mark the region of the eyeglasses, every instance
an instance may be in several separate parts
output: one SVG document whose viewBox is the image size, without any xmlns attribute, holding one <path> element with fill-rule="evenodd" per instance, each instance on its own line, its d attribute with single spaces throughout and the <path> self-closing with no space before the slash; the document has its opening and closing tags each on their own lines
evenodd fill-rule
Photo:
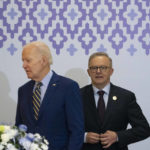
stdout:
<svg viewBox="0 0 150 150">
<path fill-rule="evenodd" d="M 99 70 L 98 69 L 102 72 L 106 72 L 108 68 L 109 69 L 111 67 L 108 66 L 92 66 L 88 68 L 94 73 L 95 73 Z"/>
</svg>

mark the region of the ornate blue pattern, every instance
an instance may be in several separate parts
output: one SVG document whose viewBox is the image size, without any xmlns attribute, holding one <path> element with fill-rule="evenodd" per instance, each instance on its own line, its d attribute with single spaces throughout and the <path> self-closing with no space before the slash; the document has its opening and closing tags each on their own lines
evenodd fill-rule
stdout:
<svg viewBox="0 0 150 150">
<path fill-rule="evenodd" d="M 50 41 L 53 48 L 58 56 L 62 50 L 68 52 L 69 56 L 73 56 L 80 51 L 81 51 L 87 55 L 92 51 L 106 51 L 109 53 L 112 49 L 117 56 L 122 51 L 126 50 L 132 57 L 136 53 L 142 50 L 145 55 L 150 55 L 150 1 L 148 0 L 79 0 L 51 0 L 53 1 L 47 0 L 44 1 L 40 0 L 4 0 L 0 2 L 0 48 L 7 44 L 6 48 L 11 55 L 18 51 L 16 42 L 12 43 L 17 40 L 22 46 L 31 41 L 37 40 Z M 136 47 L 135 43 L 138 43 L 140 47 Z M 72 43 L 68 43 L 71 39 Z M 105 40 L 105 44 L 101 42 Z M 66 43 L 69 47 L 65 47 Z M 133 41 L 131 42 L 129 46 L 129 41 Z M 97 43 L 99 44 L 97 48 Z M 8 42 L 9 39 L 11 42 Z M 82 51 L 81 46 L 83 49 Z"/>
</svg>

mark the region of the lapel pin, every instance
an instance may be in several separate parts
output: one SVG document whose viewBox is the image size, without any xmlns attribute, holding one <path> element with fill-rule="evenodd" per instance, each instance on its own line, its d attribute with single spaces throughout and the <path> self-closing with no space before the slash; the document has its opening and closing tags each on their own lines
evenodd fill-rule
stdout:
<svg viewBox="0 0 150 150">
<path fill-rule="evenodd" d="M 113 100 L 116 101 L 117 99 L 117 97 L 115 96 L 113 96 Z"/>
<path fill-rule="evenodd" d="M 53 85 L 52 83 L 52 86 L 56 86 L 55 82 Z"/>
</svg>

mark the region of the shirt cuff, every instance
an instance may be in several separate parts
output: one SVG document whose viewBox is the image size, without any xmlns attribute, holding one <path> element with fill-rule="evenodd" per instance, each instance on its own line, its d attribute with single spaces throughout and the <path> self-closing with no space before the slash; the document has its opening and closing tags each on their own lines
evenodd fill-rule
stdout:
<svg viewBox="0 0 150 150">
<path fill-rule="evenodd" d="M 87 143 L 86 139 L 87 133 L 88 132 L 85 132 L 84 137 L 84 143 Z"/>
</svg>

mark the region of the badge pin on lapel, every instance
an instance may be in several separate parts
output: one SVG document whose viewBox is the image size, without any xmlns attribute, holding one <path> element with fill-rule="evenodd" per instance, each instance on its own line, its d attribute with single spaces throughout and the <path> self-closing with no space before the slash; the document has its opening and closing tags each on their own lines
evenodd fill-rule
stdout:
<svg viewBox="0 0 150 150">
<path fill-rule="evenodd" d="M 112 97 L 115 102 L 117 99 L 117 98 L 118 97 L 114 96 Z"/>
<path fill-rule="evenodd" d="M 55 83 L 51 85 L 55 87 L 57 85 Z"/>
</svg>

